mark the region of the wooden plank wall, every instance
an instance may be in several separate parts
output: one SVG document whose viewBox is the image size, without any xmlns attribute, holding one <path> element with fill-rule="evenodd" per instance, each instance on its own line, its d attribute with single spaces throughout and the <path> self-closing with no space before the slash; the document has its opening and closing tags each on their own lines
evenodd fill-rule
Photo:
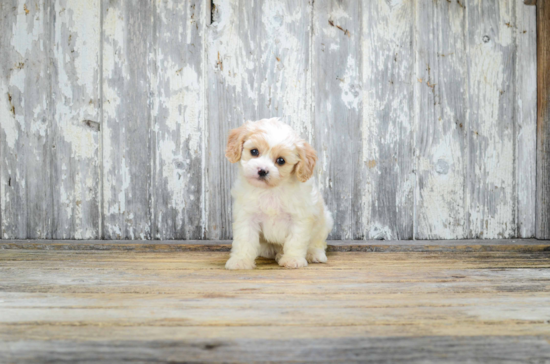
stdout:
<svg viewBox="0 0 550 364">
<path fill-rule="evenodd" d="M 336 219 L 331 239 L 437 239 L 534 237 L 537 199 L 536 180 L 536 8 L 518 0 L 358 1 L 220 0 L 145 0 L 44 0 L 30 1 L 14 0 L 1 2 L 0 106 L 0 233 L 2 238 L 109 239 L 227 239 L 231 237 L 230 186 L 237 170 L 223 158 L 227 132 L 245 120 L 279 116 L 298 130 L 318 151 L 317 183 Z"/>
</svg>

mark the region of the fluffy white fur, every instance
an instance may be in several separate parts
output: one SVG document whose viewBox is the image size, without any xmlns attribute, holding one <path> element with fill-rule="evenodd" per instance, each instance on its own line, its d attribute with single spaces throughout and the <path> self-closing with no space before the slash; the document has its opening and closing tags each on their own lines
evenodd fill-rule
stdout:
<svg viewBox="0 0 550 364">
<path fill-rule="evenodd" d="M 239 175 L 232 190 L 233 202 L 233 231 L 234 237 L 230 259 L 226 263 L 226 269 L 254 269 L 257 256 L 275 259 L 279 265 L 288 268 L 306 267 L 309 263 L 326 263 L 326 239 L 333 225 L 332 217 L 311 178 L 317 157 L 313 148 L 296 134 L 291 127 L 274 118 L 251 122 L 231 131 L 226 151 L 226 157 L 233 163 L 238 163 Z M 263 178 L 259 173 L 260 169 L 268 173 Z M 278 158 L 284 158 L 284 165 L 277 162 Z M 258 156 L 253 156 L 253 149 L 258 150 Z"/>
</svg>

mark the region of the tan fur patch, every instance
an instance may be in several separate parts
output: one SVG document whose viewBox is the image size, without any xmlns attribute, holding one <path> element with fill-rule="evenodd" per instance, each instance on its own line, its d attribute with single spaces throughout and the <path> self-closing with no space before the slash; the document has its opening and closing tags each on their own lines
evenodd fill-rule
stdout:
<svg viewBox="0 0 550 364">
<path fill-rule="evenodd" d="M 317 160 L 317 156 L 316 152 L 310 144 L 304 141 L 303 145 L 298 147 L 299 154 L 300 156 L 300 160 L 296 166 L 296 175 L 298 179 L 302 182 L 307 181 L 313 175 L 313 171 Z"/>
<path fill-rule="evenodd" d="M 293 165 L 297 163 L 299 159 L 297 155 L 296 151 L 293 150 L 285 146 L 281 145 L 277 145 L 272 148 L 272 149 L 270 153 L 273 161 L 275 162 L 277 158 L 282 157 L 289 164 Z"/>
<path fill-rule="evenodd" d="M 252 158 L 250 151 L 253 149 L 258 149 L 259 153 L 259 156 L 262 156 L 269 151 L 269 145 L 265 139 L 262 132 L 259 130 L 252 130 L 248 135 L 245 142 L 243 149 L 243 159 L 247 160 Z"/>
<path fill-rule="evenodd" d="M 270 152 L 270 156 L 279 172 L 282 178 L 284 178 L 292 173 L 296 164 L 299 159 L 295 151 L 285 146 L 277 145 L 272 148 Z M 284 158 L 285 162 L 282 166 L 278 165 L 276 161 L 279 157 Z"/>
<path fill-rule="evenodd" d="M 247 125 L 246 123 L 240 127 L 231 130 L 229 135 L 225 153 L 226 158 L 232 163 L 238 162 L 241 158 L 241 154 L 244 142 L 248 132 Z"/>
</svg>

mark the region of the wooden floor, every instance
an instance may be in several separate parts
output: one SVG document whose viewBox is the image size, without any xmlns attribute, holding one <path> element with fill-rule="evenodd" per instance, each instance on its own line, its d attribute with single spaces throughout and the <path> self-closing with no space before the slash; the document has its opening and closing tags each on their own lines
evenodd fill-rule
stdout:
<svg viewBox="0 0 550 364">
<path fill-rule="evenodd" d="M 254 271 L 226 271 L 223 266 L 229 254 L 224 251 L 178 251 L 158 249 L 124 250 L 102 246 L 69 251 L 68 243 L 46 244 L 40 247 L 18 242 L 3 242 L 0 252 L 0 363 L 75 362 L 97 363 L 140 362 L 246 362 L 250 361 L 335 362 L 415 362 L 550 363 L 550 242 L 517 241 L 514 249 L 487 249 L 480 242 L 468 251 L 450 251 L 434 245 L 432 251 L 410 251 L 407 244 L 395 244 L 393 251 L 367 252 L 330 252 L 328 264 L 310 266 L 300 270 L 284 270 L 271 261 L 259 259 Z M 335 243 L 330 250 L 339 250 Z"/>
</svg>

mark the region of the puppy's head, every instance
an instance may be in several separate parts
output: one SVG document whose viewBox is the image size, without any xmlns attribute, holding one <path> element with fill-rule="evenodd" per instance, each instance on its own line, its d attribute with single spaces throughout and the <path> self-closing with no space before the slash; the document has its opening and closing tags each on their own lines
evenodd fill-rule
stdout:
<svg viewBox="0 0 550 364">
<path fill-rule="evenodd" d="M 255 122 L 248 122 L 238 128 L 231 130 L 229 137 L 225 155 L 231 163 L 240 162 L 244 176 L 249 183 L 255 186 L 267 188 L 277 186 L 283 181 L 295 178 L 301 182 L 307 181 L 312 175 L 317 159 L 316 151 L 295 133 L 291 127 L 274 118 L 275 119 L 265 119 Z"/>
</svg>

